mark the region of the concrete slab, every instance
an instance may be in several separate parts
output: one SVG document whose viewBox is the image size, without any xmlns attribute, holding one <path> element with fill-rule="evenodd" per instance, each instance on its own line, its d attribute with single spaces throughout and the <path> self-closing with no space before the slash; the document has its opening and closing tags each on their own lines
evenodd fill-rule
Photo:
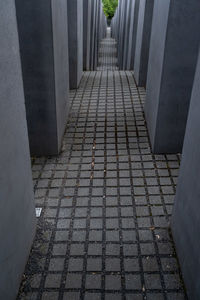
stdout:
<svg viewBox="0 0 200 300">
<path fill-rule="evenodd" d="M 151 32 L 152 20 L 153 12 L 154 0 L 140 0 L 139 4 L 138 21 L 137 29 L 136 44 L 135 52 L 134 69 L 134 73 L 137 85 L 145 87 L 146 86 L 147 74 L 149 55 L 150 40 Z"/>
<path fill-rule="evenodd" d="M 197 0 L 188 1 L 168 0 L 164 1 L 160 0 L 156 0 L 154 6 L 154 11 L 150 50 L 147 86 L 147 95 L 145 107 L 145 113 L 153 151 L 155 153 L 178 153 L 182 151 L 182 148 L 191 94 L 198 54 L 200 38 L 197 28 L 200 28 L 200 2 Z"/>
<path fill-rule="evenodd" d="M 0 238 L 1 242 L 0 253 L 0 298 L 12 300 L 16 299 L 21 279 L 29 254 L 35 231 L 35 215 L 34 200 L 28 137 L 24 96 L 20 58 L 15 6 L 12 0 L 1 1 L 0 18 L 0 38 L 1 42 L 0 61 L 0 141 L 1 145 L 0 150 L 0 168 L 1 172 L 0 179 Z"/>
<path fill-rule="evenodd" d="M 91 30 L 91 12 L 92 14 L 91 7 L 91 1 L 93 0 L 84 0 L 83 5 L 83 70 L 89 71 L 90 69 L 90 48 Z"/>
<path fill-rule="evenodd" d="M 69 79 L 70 85 L 70 89 L 75 89 L 79 86 L 81 78 L 83 74 L 83 4 L 82 0 L 67 0 L 68 8 L 68 26 L 69 48 L 69 71 L 70 75 Z"/>
<path fill-rule="evenodd" d="M 191 100 L 183 150 L 183 152 L 177 191 L 175 199 L 175 203 L 171 225 L 174 238 L 181 268 L 186 286 L 189 299 L 194 300 L 200 299 L 200 241 L 199 237 L 200 221 L 199 215 L 200 205 L 199 199 L 200 191 L 199 179 L 200 171 L 200 151 L 199 153 L 200 143 L 199 135 L 200 121 L 199 115 L 200 113 L 200 104 L 199 100 L 200 96 L 200 56 L 199 58 Z"/>
<path fill-rule="evenodd" d="M 35 156 L 46 155 L 55 155 L 59 153 L 67 119 L 68 109 L 68 92 L 69 88 L 68 67 L 68 48 L 67 15 L 67 9 L 66 2 L 61 0 L 55 1 L 48 0 L 44 1 L 37 0 L 33 2 L 22 0 L 16 0 L 17 15 L 23 76 L 25 96 L 29 138 L 31 154 Z"/>
</svg>

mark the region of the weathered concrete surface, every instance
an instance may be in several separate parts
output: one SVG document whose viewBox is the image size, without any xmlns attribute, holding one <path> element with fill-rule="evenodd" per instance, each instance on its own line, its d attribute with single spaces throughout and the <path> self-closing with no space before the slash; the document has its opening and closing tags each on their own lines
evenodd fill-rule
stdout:
<svg viewBox="0 0 200 300">
<path fill-rule="evenodd" d="M 114 16 L 111 23 L 112 35 L 117 41 L 118 58 L 119 69 L 124 70 L 133 70 L 134 68 L 136 41 L 138 21 L 138 16 L 140 0 L 120 0 Z"/>
<path fill-rule="evenodd" d="M 83 3 L 83 70 L 85 70 L 89 71 L 90 69 L 90 52 L 91 54 L 90 48 L 91 30 L 91 12 L 92 14 L 91 7 L 91 0 L 84 0 Z"/>
<path fill-rule="evenodd" d="M 127 69 L 127 63 L 128 53 L 129 37 L 130 25 L 131 19 L 134 17 L 131 14 L 131 5 L 135 3 L 134 2 L 133 0 L 127 0 L 125 9 L 126 9 L 125 27 L 124 39 L 123 52 L 123 60 L 122 69 L 125 70 Z"/>
<path fill-rule="evenodd" d="M 99 34 L 100 18 L 100 10 L 101 6 L 100 8 L 101 1 L 97 0 L 96 5 L 96 10 L 95 27 L 95 38 L 94 42 L 95 40 L 94 49 L 94 70 L 96 70 L 98 62 L 98 50 L 99 46 L 98 48 L 99 40 Z"/>
<path fill-rule="evenodd" d="M 15 300 L 21 279 L 31 246 L 35 231 L 35 215 L 33 190 L 30 159 L 26 118 L 25 106 L 19 50 L 16 16 L 14 1 L 11 0 L 1 1 L 0 18 L 0 38 L 1 42 L 0 59 L 0 151 L 0 168 L 1 172 L 0 179 L 0 238 L 1 242 L 0 253 L 0 298 L 3 300 Z"/>
<path fill-rule="evenodd" d="M 61 146 L 62 137 L 64 133 L 68 110 L 68 92 L 69 88 L 68 67 L 68 55 L 67 6 L 66 2 L 61 0 L 55 1 L 46 0 L 44 1 L 37 0 L 33 2 L 24 0 L 16 0 L 16 4 L 22 66 L 25 95 L 30 148 L 32 155 L 54 155 L 58 154 Z"/>
<path fill-rule="evenodd" d="M 199 57 L 190 106 L 186 131 L 180 172 L 177 191 L 175 201 L 171 226 L 182 271 L 188 294 L 190 300 L 196 300 L 200 299 L 200 241 L 199 237 L 200 227 L 200 220 L 199 216 L 200 204 L 199 200 L 200 198 L 200 187 L 199 183 L 200 173 L 200 141 L 199 136 L 200 120 L 199 116 L 200 112 L 200 57 Z"/>
<path fill-rule="evenodd" d="M 137 30 L 136 43 L 135 54 L 134 69 L 134 73 L 137 85 L 145 87 L 146 86 L 147 74 L 149 55 L 150 40 L 152 23 L 154 0 L 140 0 L 139 4 L 138 21 Z"/>
<path fill-rule="evenodd" d="M 133 23 L 132 28 L 132 33 L 133 33 L 131 37 L 130 38 L 130 42 L 132 39 L 132 44 L 130 43 L 129 51 L 131 51 L 128 54 L 128 64 L 127 66 L 128 70 L 132 70 L 134 69 L 135 55 L 136 44 L 137 30 L 138 23 L 139 5 L 139 0 L 135 0 L 134 13 Z"/>
<path fill-rule="evenodd" d="M 172 1 L 168 0 L 164 1 L 160 0 L 155 0 L 152 30 L 149 61 L 147 88 L 147 95 L 145 107 L 145 113 L 153 151 L 155 153 L 176 153 L 181 152 L 183 143 L 190 99 L 198 53 L 200 37 L 197 28 L 200 28 L 200 2 L 197 0 L 193 0 L 189 2 L 187 0 L 181 1 L 176 0 Z"/>
<path fill-rule="evenodd" d="M 74 89 L 78 88 L 83 72 L 83 1 L 81 0 L 67 0 L 68 6 L 68 28 L 69 36 L 68 34 L 69 40 L 69 63 L 70 83 L 70 89 Z"/>
<path fill-rule="evenodd" d="M 90 59 L 90 70 L 94 70 L 94 61 L 95 45 L 95 28 L 96 22 L 95 24 L 96 16 L 96 12 L 97 0 L 93 0 L 92 3 L 92 7 L 91 24 L 91 41 L 90 52 L 91 50 Z"/>
<path fill-rule="evenodd" d="M 119 68 L 122 69 L 123 69 L 123 64 L 124 48 L 125 38 L 126 20 L 127 11 L 126 9 L 127 5 L 127 1 L 123 1 L 121 0 L 122 3 L 121 8 L 121 14 L 120 18 L 121 20 L 119 28 L 119 33 L 118 50 L 118 60 Z"/>
</svg>

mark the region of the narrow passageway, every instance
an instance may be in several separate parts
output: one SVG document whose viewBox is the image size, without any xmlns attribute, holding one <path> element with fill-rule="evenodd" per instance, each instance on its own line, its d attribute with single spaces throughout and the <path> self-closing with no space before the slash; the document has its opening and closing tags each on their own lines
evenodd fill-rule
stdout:
<svg viewBox="0 0 200 300">
<path fill-rule="evenodd" d="M 101 42 L 99 52 L 99 57 L 98 66 L 97 70 L 100 71 L 110 70 L 115 71 L 113 70 L 118 70 L 117 61 L 117 52 L 116 43 L 115 39 L 111 38 L 111 29 L 109 26 L 107 29 L 107 35 L 105 39 Z"/>
<path fill-rule="evenodd" d="M 42 207 L 42 212 L 38 222 L 38 230 L 18 299 L 55 300 L 59 299 L 72 300 L 78 299 L 93 300 L 103 299 L 110 300 L 124 299 L 129 300 L 181 300 L 185 299 L 172 239 L 168 229 L 173 203 L 179 167 L 179 155 L 152 155 L 144 117 L 143 104 L 145 93 L 144 89 L 137 90 L 132 71 L 117 71 L 115 40 L 111 39 L 108 32 L 107 38 L 101 42 L 101 46 L 98 71 L 84 73 L 79 89 L 71 92 L 71 108 L 61 153 L 58 157 L 35 159 L 33 163 L 33 173 L 35 188 L 36 207 Z"/>
</svg>

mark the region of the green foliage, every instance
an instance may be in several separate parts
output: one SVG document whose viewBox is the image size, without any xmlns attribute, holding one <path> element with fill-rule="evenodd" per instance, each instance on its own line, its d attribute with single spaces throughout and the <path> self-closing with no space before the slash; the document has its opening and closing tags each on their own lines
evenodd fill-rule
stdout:
<svg viewBox="0 0 200 300">
<path fill-rule="evenodd" d="M 117 8 L 118 4 L 118 0 L 102 0 L 103 4 L 103 6 L 104 12 L 107 18 L 110 19 L 114 16 L 116 8 Z"/>
</svg>

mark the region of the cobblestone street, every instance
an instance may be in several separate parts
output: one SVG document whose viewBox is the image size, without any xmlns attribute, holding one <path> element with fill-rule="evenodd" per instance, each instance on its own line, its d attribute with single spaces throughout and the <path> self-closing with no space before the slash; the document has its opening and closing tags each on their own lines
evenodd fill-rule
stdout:
<svg viewBox="0 0 200 300">
<path fill-rule="evenodd" d="M 70 92 L 71 104 L 70 114 L 63 142 L 62 152 L 58 157 L 48 158 L 33 158 L 33 172 L 36 207 L 43 209 L 38 220 L 37 233 L 19 293 L 18 300 L 105 300 L 183 300 L 187 299 L 184 292 L 179 269 L 169 228 L 180 161 L 179 155 L 152 155 L 144 115 L 143 105 L 145 98 L 145 89 L 137 89 L 132 71 L 117 71 L 115 41 L 108 36 L 101 44 L 98 72 L 84 72 L 79 89 Z"/>
</svg>

